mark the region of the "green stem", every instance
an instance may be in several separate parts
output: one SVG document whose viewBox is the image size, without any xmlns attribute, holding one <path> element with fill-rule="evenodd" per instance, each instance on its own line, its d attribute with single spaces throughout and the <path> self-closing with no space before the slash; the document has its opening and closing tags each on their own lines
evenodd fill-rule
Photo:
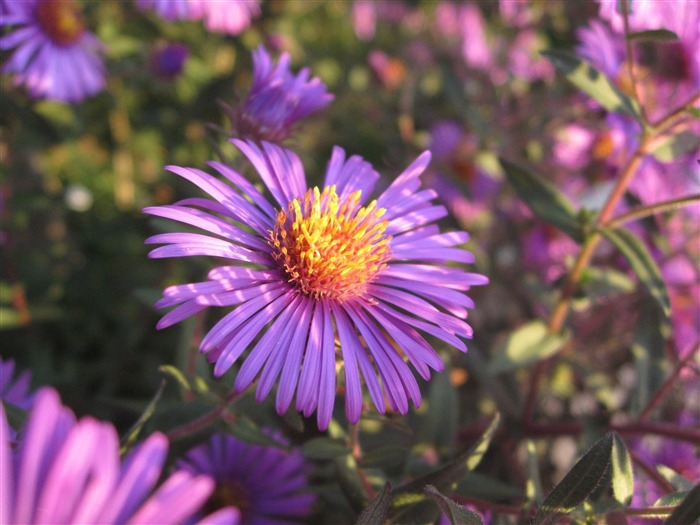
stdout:
<svg viewBox="0 0 700 525">
<path fill-rule="evenodd" d="M 694 194 L 689 196 L 670 200 L 655 204 L 637 207 L 623 214 L 621 214 L 609 220 L 603 225 L 608 228 L 616 228 L 624 223 L 639 219 L 659 213 L 681 208 L 693 202 L 700 202 L 700 194 Z"/>
</svg>

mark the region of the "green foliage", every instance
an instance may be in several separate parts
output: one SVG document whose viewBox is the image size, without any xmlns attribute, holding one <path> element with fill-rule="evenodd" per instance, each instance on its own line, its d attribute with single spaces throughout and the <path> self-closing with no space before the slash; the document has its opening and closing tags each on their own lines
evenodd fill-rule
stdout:
<svg viewBox="0 0 700 525">
<path fill-rule="evenodd" d="M 357 521 L 357 525 L 382 525 L 387 518 L 391 503 L 392 497 L 391 483 L 387 482 L 382 490 L 372 502 L 360 515 Z"/>
<path fill-rule="evenodd" d="M 614 437 L 613 433 L 608 433 L 597 441 L 577 462 L 565 476 L 560 483 L 556 485 L 546 497 L 538 509 L 535 519 L 536 525 L 552 523 L 559 514 L 568 514 L 589 496 L 602 480 L 609 466 L 613 445 Z"/>
<path fill-rule="evenodd" d="M 548 50 L 542 52 L 573 84 L 599 103 L 607 110 L 626 114 L 641 121 L 641 117 L 637 103 L 621 92 L 612 81 L 590 64 L 567 52 L 559 50 Z"/>
<path fill-rule="evenodd" d="M 548 358 L 559 352 L 569 339 L 569 335 L 565 333 L 561 334 L 552 334 L 546 324 L 540 320 L 535 320 L 527 323 L 513 331 L 507 339 L 504 345 L 496 354 L 490 362 L 488 368 L 489 374 L 495 375 L 513 370 Z"/>
<path fill-rule="evenodd" d="M 484 525 L 481 517 L 477 514 L 440 493 L 433 485 L 427 485 L 425 491 L 437 504 L 442 512 L 447 516 L 450 521 L 451 525 Z"/>
<path fill-rule="evenodd" d="M 563 193 L 558 190 L 555 186 L 540 175 L 504 159 L 499 160 L 508 181 L 514 188 L 519 197 L 523 200 L 537 217 L 555 226 L 578 242 L 582 242 L 585 236 L 577 219 L 575 209 Z"/>
<path fill-rule="evenodd" d="M 634 477 L 630 455 L 624 443 L 616 433 L 613 437 L 612 460 L 612 480 L 613 492 L 616 500 L 625 506 L 629 505 L 632 499 L 634 490 Z"/>
<path fill-rule="evenodd" d="M 680 525 L 694 523 L 700 520 L 700 483 L 697 484 L 690 490 L 668 518 L 665 523 L 668 525 Z"/>
</svg>

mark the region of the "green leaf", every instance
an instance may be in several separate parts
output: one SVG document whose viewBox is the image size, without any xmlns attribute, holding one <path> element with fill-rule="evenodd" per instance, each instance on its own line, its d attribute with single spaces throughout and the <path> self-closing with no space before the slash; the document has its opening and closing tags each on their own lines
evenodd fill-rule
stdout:
<svg viewBox="0 0 700 525">
<path fill-rule="evenodd" d="M 665 351 L 665 340 L 670 330 L 669 320 L 665 317 L 655 302 L 651 301 L 644 301 L 639 308 L 639 317 L 634 332 L 634 337 L 631 348 L 634 361 L 636 380 L 633 390 L 632 407 L 635 414 L 640 413 L 665 381 L 669 366 Z"/>
<path fill-rule="evenodd" d="M 666 525 L 683 525 L 695 523 L 700 519 L 700 482 L 692 488 L 678 506 L 672 513 L 666 521 Z"/>
<path fill-rule="evenodd" d="M 433 485 L 440 490 L 452 490 L 464 477 L 467 473 L 475 468 L 480 462 L 488 448 L 495 432 L 500 422 L 500 414 L 497 413 L 485 431 L 475 443 L 466 451 L 462 453 L 454 460 L 440 469 L 416 479 L 394 490 L 394 506 L 400 506 L 410 504 L 425 500 L 424 488 L 428 485 Z"/>
<path fill-rule="evenodd" d="M 538 174 L 533 173 L 529 170 L 503 159 L 499 159 L 506 177 L 519 196 L 538 218 L 555 226 L 579 243 L 583 241 L 584 235 L 578 220 L 576 211 L 574 207 L 564 194 L 559 191 L 553 184 Z"/>
<path fill-rule="evenodd" d="M 391 483 L 387 482 L 382 490 L 367 508 L 363 510 L 358 519 L 357 525 L 381 525 L 386 521 L 391 503 L 392 499 Z"/>
<path fill-rule="evenodd" d="M 700 108 L 692 107 L 688 107 L 684 109 L 690 113 L 694 116 L 698 118 L 700 118 Z"/>
<path fill-rule="evenodd" d="M 635 290 L 635 283 L 628 275 L 620 271 L 610 268 L 589 267 L 584 270 L 580 280 L 580 285 L 586 297 L 592 300 L 603 298 L 607 298 L 614 295 L 630 293 Z"/>
<path fill-rule="evenodd" d="M 357 463 L 353 455 L 347 454 L 348 455 L 335 457 L 333 460 L 336 474 L 335 478 L 340 486 L 341 490 L 354 510 L 358 513 L 362 512 L 369 504 L 368 498 L 358 474 L 358 468 Z"/>
<path fill-rule="evenodd" d="M 640 114 L 637 103 L 621 92 L 610 79 L 591 65 L 572 54 L 559 50 L 548 50 L 542 52 L 554 65 L 558 69 L 565 74 L 572 83 L 603 106 L 606 110 L 626 114 L 633 117 L 641 122 Z"/>
<path fill-rule="evenodd" d="M 622 504 L 628 506 L 633 496 L 634 490 L 634 479 L 631 459 L 624 443 L 616 433 L 613 437 L 612 462 L 612 480 L 613 492 L 616 500 Z"/>
<path fill-rule="evenodd" d="M 538 456 L 535 443 L 531 440 L 528 439 L 526 443 L 527 457 L 527 467 L 528 477 L 526 481 L 526 494 L 529 501 L 539 504 L 543 501 L 543 491 L 541 485 L 539 463 Z"/>
<path fill-rule="evenodd" d="M 440 509 L 448 518 L 452 525 L 483 525 L 483 521 L 479 515 L 454 501 L 440 493 L 433 485 L 427 485 L 424 492 L 429 495 L 436 502 Z"/>
<path fill-rule="evenodd" d="M 283 449 L 286 447 L 266 433 L 253 421 L 247 417 L 241 414 L 236 414 L 235 421 L 224 420 L 229 433 L 247 443 L 257 445 L 272 446 Z"/>
<path fill-rule="evenodd" d="M 5 400 L 0 399 L 5 411 L 5 413 L 9 426 L 13 429 L 17 431 L 24 427 L 28 413 L 19 407 Z"/>
<path fill-rule="evenodd" d="M 360 461 L 361 468 L 380 468 L 384 469 L 394 467 L 402 464 L 406 459 L 410 451 L 408 448 L 393 444 L 389 444 L 364 453 Z"/>
<path fill-rule="evenodd" d="M 665 465 L 657 465 L 656 468 L 657 472 L 663 476 L 677 491 L 689 491 L 692 487 L 694 483 L 673 469 Z"/>
<path fill-rule="evenodd" d="M 158 368 L 159 372 L 174 379 L 180 386 L 185 392 L 191 392 L 192 388 L 187 379 L 184 375 L 179 369 L 172 365 L 163 365 Z"/>
<path fill-rule="evenodd" d="M 653 149 L 650 153 L 658 160 L 666 163 L 672 161 L 686 154 L 697 151 L 700 146 L 700 137 L 691 131 L 686 130 L 679 133 L 669 136 Z"/>
<path fill-rule="evenodd" d="M 654 30 L 648 30 L 630 33 L 626 36 L 628 40 L 645 40 L 668 41 L 675 41 L 679 40 L 678 34 L 666 29 L 656 29 Z"/>
<path fill-rule="evenodd" d="M 323 437 L 317 437 L 306 442 L 301 449 L 302 453 L 307 457 L 313 459 L 331 459 L 340 456 L 349 455 L 350 451 L 343 439 Z"/>
<path fill-rule="evenodd" d="M 420 441 L 434 444 L 438 451 L 452 450 L 457 430 L 459 405 L 459 398 L 456 390 L 450 381 L 450 371 L 449 366 L 441 373 L 431 379 L 424 424 L 420 428 Z"/>
<path fill-rule="evenodd" d="M 628 230 L 624 228 L 611 229 L 607 228 L 601 228 L 601 233 L 616 246 L 628 261 L 632 269 L 659 305 L 666 316 L 670 315 L 670 301 L 667 290 L 659 269 L 649 252 L 641 240 Z"/>
<path fill-rule="evenodd" d="M 518 328 L 509 336 L 504 345 L 496 354 L 487 367 L 490 375 L 496 375 L 508 371 L 548 358 L 557 353 L 568 340 L 568 333 L 552 334 L 545 323 L 540 320 L 534 320 Z"/>
<path fill-rule="evenodd" d="M 661 497 L 654 502 L 653 507 L 677 507 L 681 502 L 687 495 L 689 491 L 679 491 L 669 494 L 667 494 Z"/>
<path fill-rule="evenodd" d="M 547 496 L 539 508 L 535 517 L 535 524 L 551 523 L 559 514 L 567 514 L 583 502 L 596 487 L 604 476 L 610 462 L 613 443 L 613 433 L 608 433 L 597 441 L 582 457 L 565 476 L 562 480 Z"/>
</svg>

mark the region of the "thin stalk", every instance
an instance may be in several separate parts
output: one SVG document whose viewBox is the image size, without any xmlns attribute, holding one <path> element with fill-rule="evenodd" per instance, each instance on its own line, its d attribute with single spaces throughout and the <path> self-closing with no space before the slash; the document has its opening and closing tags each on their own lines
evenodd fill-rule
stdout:
<svg viewBox="0 0 700 525">
<path fill-rule="evenodd" d="M 607 228 L 616 228 L 622 224 L 656 214 L 684 207 L 694 202 L 700 202 L 700 193 L 688 196 L 670 200 L 655 204 L 637 207 L 624 214 L 621 214 L 609 220 L 605 225 Z"/>
</svg>

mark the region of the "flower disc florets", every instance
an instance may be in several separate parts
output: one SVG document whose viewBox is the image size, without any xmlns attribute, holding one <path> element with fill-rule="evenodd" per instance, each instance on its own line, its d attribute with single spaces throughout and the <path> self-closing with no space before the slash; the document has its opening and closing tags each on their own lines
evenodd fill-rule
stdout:
<svg viewBox="0 0 700 525">
<path fill-rule="evenodd" d="M 75 43 L 80 39 L 85 27 L 82 18 L 80 7 L 75 1 L 68 0 L 64 1 L 45 1 L 39 2 L 36 8 L 36 19 L 39 25 L 47 36 L 56 44 L 60 46 L 67 46 Z"/>
<path fill-rule="evenodd" d="M 391 237 L 383 235 L 389 221 L 381 220 L 386 210 L 377 206 L 375 201 L 364 207 L 360 207 L 361 190 L 354 192 L 341 202 L 334 185 L 326 188 L 322 192 L 316 187 L 307 191 L 305 195 L 290 202 L 287 210 L 279 210 L 270 238 L 274 259 L 280 263 L 289 277 L 289 282 L 296 284 L 303 293 L 315 299 L 329 298 L 340 301 L 363 295 L 367 285 L 385 266 L 391 255 L 389 244 Z"/>
</svg>

